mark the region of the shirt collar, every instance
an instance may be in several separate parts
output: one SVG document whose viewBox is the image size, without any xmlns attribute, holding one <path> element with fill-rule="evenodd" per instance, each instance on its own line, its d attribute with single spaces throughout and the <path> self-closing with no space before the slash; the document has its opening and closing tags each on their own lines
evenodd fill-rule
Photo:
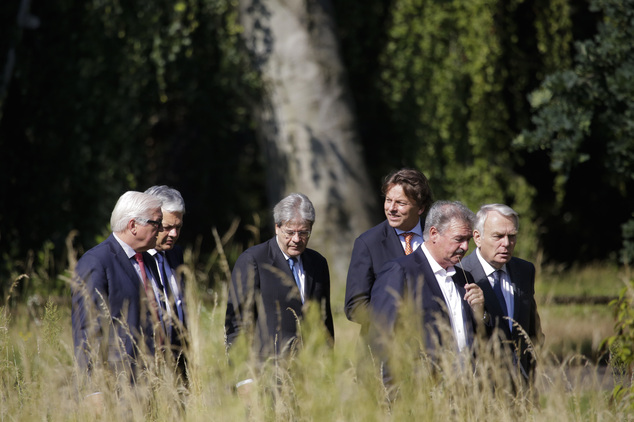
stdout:
<svg viewBox="0 0 634 422">
<path fill-rule="evenodd" d="M 278 237 L 276 234 L 276 243 L 283 255 L 287 261 L 290 259 L 290 256 L 285 253 L 280 246 Z M 296 257 L 297 262 L 301 262 L 301 255 Z"/>
<path fill-rule="evenodd" d="M 400 229 L 396 228 L 395 229 L 397 236 L 399 236 L 403 233 L 409 232 L 414 233 L 422 238 L 422 229 L 421 224 L 419 219 L 419 221 L 417 224 L 413 229 L 405 231 Z"/>
<path fill-rule="evenodd" d="M 117 233 L 113 233 L 114 237 L 121 246 L 128 257 L 128 258 L 132 258 L 136 255 L 136 251 L 130 246 L 122 240 L 115 234 Z"/>
<path fill-rule="evenodd" d="M 456 272 L 454 266 L 449 266 L 446 270 L 434 259 L 429 251 L 426 246 L 425 241 L 421 246 L 421 247 L 430 265 L 433 272 L 438 275 L 444 277 L 452 277 Z"/>
<path fill-rule="evenodd" d="M 483 269 L 488 278 L 489 277 L 497 270 L 487 262 L 482 256 L 480 251 L 480 247 L 476 248 L 476 254 L 480 263 L 481 263 Z M 506 272 L 506 264 L 504 264 L 502 268 L 500 270 Z"/>
</svg>

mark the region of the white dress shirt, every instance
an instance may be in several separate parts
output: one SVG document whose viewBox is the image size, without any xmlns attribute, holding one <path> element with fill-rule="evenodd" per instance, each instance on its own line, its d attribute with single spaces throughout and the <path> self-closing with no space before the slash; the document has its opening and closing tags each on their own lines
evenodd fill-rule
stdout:
<svg viewBox="0 0 634 422">
<path fill-rule="evenodd" d="M 505 265 L 502 265 L 500 279 L 502 292 L 506 303 L 508 314 L 511 318 L 508 322 L 511 332 L 513 328 L 513 323 L 512 319 L 514 315 L 514 292 L 508 272 Z M 480 262 L 492 288 L 494 287 L 494 282 L 493 273 L 497 270 L 487 262 L 482 256 L 480 252 L 480 248 L 476 248 L 476 253 Z"/>
<path fill-rule="evenodd" d="M 465 316 L 461 298 L 452 277 L 456 272 L 454 266 L 449 266 L 446 270 L 439 265 L 431 255 L 424 242 L 421 247 L 430 265 L 443 294 L 448 310 L 452 327 L 456 340 L 459 352 L 469 346 L 467 331 L 465 324 Z"/>
</svg>

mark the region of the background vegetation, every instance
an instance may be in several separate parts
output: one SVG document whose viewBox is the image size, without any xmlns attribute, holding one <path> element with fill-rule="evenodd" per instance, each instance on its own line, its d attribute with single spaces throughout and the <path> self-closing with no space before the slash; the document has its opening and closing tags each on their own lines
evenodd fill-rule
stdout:
<svg viewBox="0 0 634 422">
<path fill-rule="evenodd" d="M 89 409 L 78 407 L 74 390 L 67 282 L 77 257 L 104 238 L 112 206 L 123 191 L 165 183 L 181 190 L 189 208 L 181 241 L 187 248 L 197 325 L 193 325 L 195 383 L 188 400 L 187 420 L 243 418 L 246 409 L 231 392 L 232 372 L 227 368 L 222 339 L 223 289 L 232 264 L 243 249 L 272 235 L 265 185 L 266 168 L 278 164 L 263 157 L 255 116 L 264 88 L 241 41 L 237 0 L 148 1 L 130 5 L 111 0 L 41 2 L 10 0 L 0 4 L 0 146 L 4 159 L 0 171 L 0 297 L 6 298 L 0 328 L 2 395 L 0 420 L 84 420 Z M 633 135 L 634 0 L 482 0 L 460 1 L 404 0 L 342 0 L 332 3 L 340 48 L 355 106 L 362 151 L 378 200 L 381 177 L 394 168 L 412 165 L 429 175 L 437 199 L 460 199 L 474 209 L 486 201 L 506 202 L 522 213 L 519 255 L 538 264 L 538 301 L 547 342 L 542 352 L 540 409 L 519 409 L 523 420 L 627 420 L 629 396 L 609 402 L 613 378 L 603 379 L 607 354 L 600 341 L 613 334 L 609 343 L 626 369 L 632 362 L 632 295 L 626 265 L 634 254 Z M 294 390 L 304 393 L 306 414 L 296 414 L 287 396 L 266 413 L 252 413 L 252 417 L 337 420 L 398 420 L 406 414 L 429 414 L 432 421 L 463 414 L 446 405 L 445 386 L 433 384 L 387 414 L 377 382 L 359 383 L 355 365 L 356 325 L 346 321 L 339 306 L 334 307 L 338 340 L 334 355 L 324 354 L 318 343 L 298 363 L 304 376 L 293 378 Z M 181 398 L 178 391 L 158 381 L 148 393 L 157 398 L 150 407 L 131 397 L 133 416 L 173 414 Z M 511 419 L 505 407 L 469 407 L 470 415 L 495 420 Z M 468 401 L 475 380 L 465 380 L 453 403 Z M 334 280 L 333 304 L 343 304 L 343 280 Z M 581 363 L 590 363 L 591 370 L 574 374 Z M 606 303 L 620 294 L 613 311 Z"/>
<path fill-rule="evenodd" d="M 565 0 L 479 1 L 370 0 L 365 4 L 344 0 L 332 3 L 342 55 L 356 107 L 359 135 L 377 199 L 381 178 L 391 169 L 411 165 L 429 175 L 436 198 L 460 199 L 474 209 L 488 200 L 508 203 L 521 212 L 523 225 L 518 254 L 532 260 L 539 256 L 546 263 L 570 265 L 598 260 L 618 262 L 623 244 L 622 228 L 634 210 L 632 167 L 634 150 L 631 130 L 633 37 L 631 1 L 597 0 L 590 2 Z M 0 211 L 1 275 L 6 278 L 9 266 L 27 274 L 36 251 L 46 249 L 54 272 L 65 270 L 66 237 L 76 229 L 74 244 L 80 252 L 96 244 L 107 231 L 108 216 L 119 194 L 130 189 L 142 190 L 156 183 L 177 186 L 187 200 L 188 216 L 182 242 L 208 253 L 213 250 L 212 227 L 226 232 L 237 218 L 236 241 L 244 245 L 251 239 L 249 225 L 258 225 L 266 238 L 271 231 L 264 169 L 277 165 L 260 153 L 254 114 L 263 89 L 241 42 L 236 0 L 147 1 L 142 5 L 126 5 L 110 0 L 92 0 L 78 7 L 70 1 L 50 2 L 15 0 L 0 4 L 0 64 L 3 70 L 0 88 L 0 143 L 5 159 L 0 169 L 0 193 L 5 200 Z M 378 223 L 382 215 L 380 207 L 374 211 Z M 600 221 L 601 242 L 595 239 Z"/>
</svg>

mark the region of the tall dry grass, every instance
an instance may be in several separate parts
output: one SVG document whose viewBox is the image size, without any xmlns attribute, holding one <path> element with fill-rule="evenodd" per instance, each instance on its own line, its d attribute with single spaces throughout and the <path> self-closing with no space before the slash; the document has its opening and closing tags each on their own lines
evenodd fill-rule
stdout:
<svg viewBox="0 0 634 422">
<path fill-rule="evenodd" d="M 518 394 L 508 383 L 508 373 L 501 365 L 501 358 L 483 345 L 475 368 L 460 369 L 453 354 L 447 351 L 438 362 L 433 363 L 420 356 L 416 336 L 398 337 L 393 348 L 398 384 L 398 395 L 384 388 L 377 358 L 367 351 L 358 337 L 358 326 L 347 321 L 336 299 L 342 292 L 333 292 L 336 343 L 333 349 L 318 327 L 322 324 L 317 313 L 309 313 L 302 322 L 302 349 L 288 361 L 262 366 L 250 358 L 245 341 L 232 347 L 230 360 L 225 348 L 224 325 L 227 283 L 217 282 L 218 289 L 201 292 L 195 288 L 188 289 L 190 348 L 188 355 L 190 384 L 187 389 L 177 382 L 170 364 L 157 359 L 149 359 L 137 385 L 131 388 L 127 373 L 114 378 L 109 371 L 96 371 L 88 382 L 74 364 L 69 302 L 47 301 L 35 318 L 27 305 L 14 306 L 6 302 L 0 313 L 0 421 L 91 421 L 95 420 L 166 421 L 450 421 L 631 421 L 632 400 L 611 401 L 612 378 L 609 367 L 596 366 L 593 362 L 576 353 L 554 354 L 547 347 L 535 349 L 538 360 L 534 390 Z M 188 251 L 185 258 L 188 263 L 187 276 L 191 286 L 207 285 L 209 274 L 196 269 L 198 254 Z M 247 398 L 237 395 L 234 386 L 246 372 L 255 378 L 251 395 Z M 227 265 L 216 276 L 216 280 L 227 280 Z M 91 399 L 93 392 L 99 392 L 103 406 Z M 541 320 L 552 317 L 547 311 Z"/>
<path fill-rule="evenodd" d="M 398 370 L 401 380 L 398 398 L 391 403 L 381 382 L 379 369 L 371 356 L 361 353 L 354 327 L 346 323 L 341 314 L 337 314 L 337 327 L 343 327 L 337 335 L 334 351 L 318 331 L 309 327 L 320 323 L 316 315 L 308 315 L 303 322 L 302 350 L 288 363 L 261 368 L 247 360 L 246 367 L 256 378 L 254 393 L 247 402 L 236 394 L 233 387 L 244 369 L 230 365 L 225 349 L 223 327 L 226 291 L 216 292 L 216 302 L 204 304 L 196 293 L 190 293 L 190 315 L 191 349 L 189 354 L 191 386 L 187 391 L 178 386 L 168 366 L 158 362 L 149 365 L 138 385 L 132 389 L 124 376 L 115 380 L 106 372 L 94 374 L 91 387 L 102 391 L 105 405 L 101 410 L 84 397 L 92 390 L 81 383 L 82 378 L 74 365 L 68 309 L 47 303 L 41 325 L 34 324 L 22 308 L 0 311 L 0 376 L 2 381 L 0 411 L 0 420 L 83 421 L 87 420 L 216 421 L 250 420 L 255 421 L 289 420 L 298 421 L 397 421 L 405 420 L 438 421 L 454 420 L 619 421 L 632 419 L 626 402 L 610 402 L 610 387 L 594 365 L 580 366 L 578 357 L 571 356 L 557 362 L 545 350 L 538 350 L 539 360 L 535 395 L 527 397 L 514 394 L 509 386 L 493 389 L 493 380 L 503 386 L 506 375 L 497 359 L 481 356 L 476 371 L 456 369 L 451 354 L 447 353 L 433 372 L 427 360 L 415 358 L 416 350 L 394 347 L 402 357 Z M 411 346 L 411 341 L 397 342 Z"/>
</svg>

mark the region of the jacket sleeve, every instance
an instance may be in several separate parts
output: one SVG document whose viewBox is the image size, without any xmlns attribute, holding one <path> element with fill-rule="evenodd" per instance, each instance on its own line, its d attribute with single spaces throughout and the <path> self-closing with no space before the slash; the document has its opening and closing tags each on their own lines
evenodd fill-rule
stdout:
<svg viewBox="0 0 634 422">
<path fill-rule="evenodd" d="M 225 329 L 227 346 L 230 347 L 241 332 L 244 332 L 247 327 L 255 322 L 256 315 L 255 299 L 255 292 L 259 287 L 259 278 L 257 268 L 257 263 L 252 255 L 248 253 L 242 253 L 238 259 L 232 272 L 231 281 L 229 285 L 228 297 L 225 321 Z"/>
<path fill-rule="evenodd" d="M 72 328 L 75 356 L 80 368 L 90 371 L 92 367 L 91 355 L 100 350 L 104 335 L 102 323 L 104 323 L 101 310 L 108 306 L 108 291 L 107 272 L 98 258 L 92 254 L 85 254 L 77 264 L 71 289 L 72 299 Z"/>
<path fill-rule="evenodd" d="M 363 324 L 367 322 L 370 300 L 371 290 L 375 280 L 372 258 L 369 248 L 362 238 L 357 238 L 354 244 L 347 276 L 345 298 L 345 313 L 348 319 L 351 321 Z"/>
</svg>

